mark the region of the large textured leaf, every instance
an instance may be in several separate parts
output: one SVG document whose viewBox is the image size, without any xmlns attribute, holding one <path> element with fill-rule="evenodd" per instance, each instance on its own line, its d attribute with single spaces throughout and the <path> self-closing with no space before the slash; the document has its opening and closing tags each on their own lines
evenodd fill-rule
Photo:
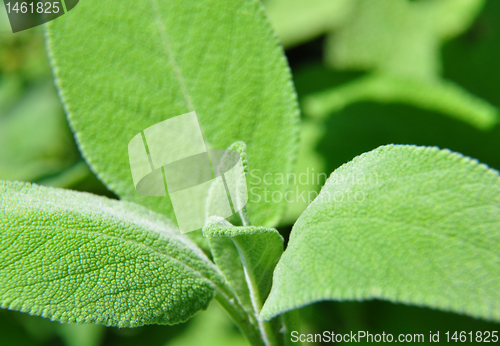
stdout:
<svg viewBox="0 0 500 346">
<path fill-rule="evenodd" d="M 463 156 L 446 150 L 408 146 L 387 146 L 359 156 L 333 173 L 317 198 L 301 216 L 293 228 L 288 246 L 275 270 L 272 290 L 260 316 L 266 319 L 289 310 L 320 300 L 359 300 L 376 298 L 431 307 L 500 321 L 500 178 L 497 172 Z"/>
<path fill-rule="evenodd" d="M 205 0 L 196 2 L 156 0 L 141 1 L 125 0 L 116 3 L 86 0 L 61 19 L 51 22 L 48 28 L 48 45 L 58 86 L 70 121 L 82 151 L 89 163 L 109 188 L 125 199 L 131 200 L 174 218 L 172 207 L 168 198 L 142 196 L 136 193 L 132 180 L 127 151 L 128 142 L 141 131 L 163 120 L 192 111 L 197 114 L 205 140 L 210 147 L 223 149 L 240 139 L 247 144 L 248 158 L 256 175 L 292 172 L 298 138 L 298 114 L 295 95 L 284 55 L 268 23 L 258 0 Z M 284 211 L 284 202 L 268 203 L 253 197 L 248 204 L 248 212 L 253 223 L 261 225 L 275 225 Z M 264 186 L 263 182 L 255 192 L 263 196 L 265 187 L 269 191 L 284 191 L 286 186 Z"/>
<path fill-rule="evenodd" d="M 0 306 L 65 322 L 79 322 L 96 323 L 113 326 L 138 326 L 146 324 L 172 324 L 185 321 L 200 309 L 204 309 L 213 296 L 215 287 L 221 280 L 205 255 L 167 219 L 140 206 L 126 202 L 120 202 L 88 194 L 18 183 L 0 182 Z"/>
</svg>

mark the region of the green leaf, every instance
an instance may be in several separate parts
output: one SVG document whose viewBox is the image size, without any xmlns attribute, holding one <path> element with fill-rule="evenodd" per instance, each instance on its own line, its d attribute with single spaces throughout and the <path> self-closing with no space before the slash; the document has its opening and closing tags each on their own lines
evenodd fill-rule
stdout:
<svg viewBox="0 0 500 346">
<path fill-rule="evenodd" d="M 462 155 L 435 148 L 391 145 L 379 148 L 356 158 L 333 173 L 317 198 L 299 218 L 292 231 L 289 244 L 275 270 L 272 290 L 261 312 L 263 319 L 321 300 L 360 300 L 376 298 L 430 307 L 500 321 L 500 233 L 498 229 L 500 222 L 500 178 L 497 172 Z"/>
<path fill-rule="evenodd" d="M 234 291 L 238 300 L 239 304 L 243 307 L 246 312 L 253 312 L 252 301 L 251 303 L 250 292 L 245 277 L 243 265 L 239 259 L 240 257 L 237 249 L 233 241 L 230 237 L 216 237 L 218 238 L 209 237 L 208 241 L 213 258 L 218 267 L 224 275 L 226 280 Z"/>
<path fill-rule="evenodd" d="M 282 44 L 286 47 L 293 46 L 312 39 L 340 25 L 348 18 L 350 13 L 355 8 L 355 1 L 349 0 L 265 0 L 264 3 L 269 18 L 279 37 Z"/>
<path fill-rule="evenodd" d="M 173 324 L 185 321 L 198 311 L 205 308 L 214 295 L 215 286 L 221 282 L 221 277 L 206 256 L 166 218 L 133 203 L 121 202 L 88 194 L 19 183 L 0 182 L 0 306 L 64 322 L 95 323 L 111 326 L 132 327 L 147 324 Z"/>
<path fill-rule="evenodd" d="M 292 172 L 298 141 L 298 110 L 290 74 L 283 52 L 274 35 L 258 0 L 206 0 L 194 2 L 149 0 L 140 2 L 127 0 L 116 3 L 88 0 L 82 2 L 62 19 L 49 22 L 47 34 L 48 48 L 60 93 L 81 150 L 93 169 L 108 187 L 122 198 L 136 202 L 173 219 L 174 215 L 169 198 L 140 196 L 134 189 L 128 158 L 127 147 L 130 140 L 144 129 L 166 119 L 192 111 L 196 112 L 205 140 L 210 148 L 225 148 L 235 141 L 245 141 L 255 175 Z M 260 198 L 251 198 L 246 208 L 253 223 L 266 226 L 276 225 L 284 211 L 285 202 L 269 203 L 264 202 L 264 186 L 269 191 L 285 191 L 288 187 L 280 185 L 265 186 L 263 181 L 255 192 Z"/>
<path fill-rule="evenodd" d="M 223 156 L 218 161 L 217 167 L 214 167 L 214 171 L 223 172 L 224 180 L 217 180 L 212 183 L 208 193 L 206 205 L 206 215 L 207 219 L 212 216 L 222 216 L 218 212 L 225 209 L 223 204 L 227 204 L 228 198 L 233 215 L 227 219 L 235 225 L 242 225 L 246 226 L 250 224 L 246 210 L 246 202 L 248 198 L 247 184 L 246 177 L 249 171 L 246 150 L 246 144 L 240 141 L 234 143 L 224 151 L 218 153 Z"/>
<path fill-rule="evenodd" d="M 330 1 L 318 0 L 313 4 L 306 0 L 266 0 L 266 10 L 284 45 L 292 45 L 324 33 L 330 33 L 327 39 L 326 58 L 337 69 L 349 68 L 370 70 L 375 72 L 357 81 L 313 95 L 306 99 L 304 111 L 306 115 L 324 117 L 356 102 L 368 101 L 404 103 L 446 114 L 482 129 L 490 129 L 498 120 L 498 110 L 487 102 L 472 95 L 457 85 L 443 80 L 438 75 L 441 68 L 439 46 L 441 42 L 460 34 L 468 28 L 484 5 L 485 0 L 438 0 L 430 2 L 412 2 L 404 0 L 382 0 Z"/>
<path fill-rule="evenodd" d="M 42 179 L 36 181 L 37 184 L 47 186 L 65 188 L 69 188 L 76 185 L 89 178 L 92 174 L 87 164 L 81 159 L 72 166 L 56 175 L 52 176 Z"/>
<path fill-rule="evenodd" d="M 431 78 L 436 76 L 440 70 L 439 48 L 443 32 L 449 31 L 448 36 L 459 33 L 469 26 L 483 4 L 483 0 L 466 0 L 465 2 L 475 8 L 467 17 L 459 14 L 463 11 L 464 0 L 455 1 L 441 0 L 432 1 L 384 0 L 375 1 L 367 0 L 356 0 L 357 5 L 350 17 L 329 39 L 326 54 L 330 63 L 339 68 L 350 68 L 371 69 L 420 78 Z M 441 21 L 442 12 L 447 12 L 447 16 Z"/>
<path fill-rule="evenodd" d="M 65 342 L 67 346 L 100 346 L 103 342 L 103 338 L 106 328 L 100 325 L 90 324 L 57 324 L 58 329 L 58 333 Z"/>
<path fill-rule="evenodd" d="M 55 174 L 71 166 L 77 159 L 79 155 L 70 130 L 65 119 L 64 114 L 52 82 L 39 84 L 26 94 L 11 110 L 0 115 L 0 179 L 11 180 L 33 181 L 47 175 Z"/>
<path fill-rule="evenodd" d="M 204 236 L 208 237 L 214 259 L 217 265 L 224 274 L 229 284 L 234 288 L 241 303 L 248 311 L 258 313 L 271 288 L 273 271 L 283 251 L 283 237 L 274 229 L 253 226 L 235 227 L 225 220 L 219 217 L 211 217 L 203 229 Z"/>
<path fill-rule="evenodd" d="M 436 9 L 433 12 L 435 16 L 435 24 L 438 35 L 443 39 L 448 39 L 461 34 L 469 28 L 486 3 L 486 0 L 440 0 L 435 5 L 431 5 L 431 8 L 436 5 Z"/>
<path fill-rule="evenodd" d="M 317 196 L 321 187 L 325 182 L 328 174 L 324 173 L 325 167 L 325 160 L 316 149 L 318 143 L 325 134 L 325 127 L 321 122 L 306 118 L 301 122 L 301 145 L 298 156 L 297 163 L 293 178 L 290 183 L 292 187 L 283 197 L 287 203 L 287 209 L 285 214 L 280 223 L 283 225 L 292 225 L 307 207 Z"/>
<path fill-rule="evenodd" d="M 469 27 L 483 5 L 484 0 L 460 0 L 454 1 L 444 0 L 411 2 L 406 0 L 357 0 L 356 8 L 348 19 L 328 37 L 326 48 L 326 60 L 337 69 L 358 69 L 371 71 L 372 75 L 351 84 L 313 96 L 307 110 L 315 114 L 326 114 L 336 111 L 340 108 L 358 101 L 371 100 L 386 102 L 403 102 L 427 109 L 436 110 L 467 122 L 481 129 L 490 129 L 498 120 L 498 110 L 487 102 L 479 99 L 452 83 L 443 81 L 439 75 L 441 71 L 440 48 L 442 41 L 462 32 Z"/>
<path fill-rule="evenodd" d="M 307 41 L 322 34 L 327 33 L 348 21 L 352 12 L 358 5 L 359 0 L 263 0 L 266 11 L 283 45 L 289 47 Z M 484 5 L 485 0 L 438 0 L 421 5 L 409 5 L 416 7 L 422 7 L 421 12 L 431 15 L 439 37 L 446 39 L 459 35 L 468 28 Z M 405 6 L 403 1 L 399 2 Z"/>
<path fill-rule="evenodd" d="M 5 310 L 0 310 L 0 330 L 2 337 L 2 345 L 7 346 L 36 346 L 44 344 L 39 340 L 43 338 L 34 338 L 28 330 L 22 326 L 16 318 L 13 318 L 13 314 L 16 312 L 12 312 Z"/>
<path fill-rule="evenodd" d="M 3 75 L 0 80 L 0 118 L 4 117 L 6 111 L 15 104 L 16 101 L 19 101 L 20 96 L 22 95 L 23 87 L 21 78 L 18 75 L 15 74 L 11 75 Z"/>
<path fill-rule="evenodd" d="M 373 73 L 344 85 L 323 91 L 308 97 L 304 99 L 304 112 L 310 116 L 323 118 L 334 112 L 338 112 L 347 106 L 356 102 L 369 101 L 401 103 L 409 104 L 426 109 L 439 112 L 470 124 L 480 129 L 490 129 L 498 120 L 498 109 L 485 101 L 469 93 L 455 84 L 442 80 L 422 80 L 381 73 Z"/>
<path fill-rule="evenodd" d="M 212 303 L 205 312 L 194 317 L 185 331 L 177 337 L 170 341 L 164 346 L 190 346 L 194 345 L 213 346 L 249 346 L 248 342 L 238 330 L 234 328 L 234 324 L 228 317 L 226 312 L 217 304 Z"/>
<path fill-rule="evenodd" d="M 224 275 L 227 282 L 234 292 L 239 303 L 250 317 L 250 321 L 257 326 L 263 340 L 268 340 L 267 344 L 276 344 L 278 332 L 282 329 L 282 321 L 277 319 L 269 323 L 258 321 L 261 308 L 271 289 L 273 271 L 283 251 L 283 237 L 274 229 L 251 226 L 235 227 L 222 218 L 213 216 L 209 218 L 203 230 L 203 235 L 208 238 L 214 260 L 218 267 Z"/>
</svg>

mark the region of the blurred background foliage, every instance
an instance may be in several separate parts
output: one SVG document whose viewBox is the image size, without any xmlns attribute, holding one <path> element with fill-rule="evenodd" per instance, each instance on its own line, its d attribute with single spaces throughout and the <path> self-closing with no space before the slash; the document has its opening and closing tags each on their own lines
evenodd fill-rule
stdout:
<svg viewBox="0 0 500 346">
<path fill-rule="evenodd" d="M 328 175 L 339 166 L 364 152 L 388 143 L 436 146 L 460 152 L 500 170 L 500 128 L 497 124 L 500 99 L 500 0 L 265 0 L 264 5 L 288 57 L 302 111 L 302 139 L 296 172 L 308 178 L 306 184 L 293 185 L 294 197 L 279 228 L 286 240 L 293 223 L 319 191 L 325 179 L 310 179 L 320 173 Z M 0 16 L 0 179 L 28 181 L 115 197 L 104 187 L 82 159 L 66 120 L 53 83 L 41 27 L 10 35 L 6 18 Z M 63 324 L 7 310 L 0 310 L 0 345 L 57 345 L 80 346 L 117 345 L 246 345 L 245 341 L 221 308 L 214 304 L 187 323 L 175 326 L 150 326 L 132 329 L 105 328 L 101 326 Z M 364 302 L 322 302 L 301 309 L 302 333 L 312 333 L 332 330 L 339 332 L 365 330 L 375 333 L 384 331 L 393 334 L 464 330 L 499 330 L 498 324 L 424 308 L 404 306 L 380 301 Z"/>
</svg>

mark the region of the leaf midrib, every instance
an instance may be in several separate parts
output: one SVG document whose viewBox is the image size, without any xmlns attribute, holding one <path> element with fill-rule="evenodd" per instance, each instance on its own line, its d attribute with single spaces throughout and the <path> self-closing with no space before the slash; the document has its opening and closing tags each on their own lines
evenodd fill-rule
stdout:
<svg viewBox="0 0 500 346">
<path fill-rule="evenodd" d="M 157 0 L 149 0 L 152 10 L 152 15 L 154 18 L 163 44 L 164 52 L 167 57 L 172 65 L 175 77 L 180 85 L 180 89 L 182 93 L 187 107 L 189 112 L 195 111 L 194 106 L 181 70 L 178 64 L 172 49 L 171 46 L 167 31 L 159 15 L 159 6 Z"/>
</svg>

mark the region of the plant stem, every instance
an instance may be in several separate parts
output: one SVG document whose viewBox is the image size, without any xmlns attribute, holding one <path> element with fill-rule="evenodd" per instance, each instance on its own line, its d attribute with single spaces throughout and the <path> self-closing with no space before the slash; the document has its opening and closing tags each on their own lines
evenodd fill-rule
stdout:
<svg viewBox="0 0 500 346">
<path fill-rule="evenodd" d="M 291 331 L 300 331 L 299 324 L 299 314 L 298 310 L 293 310 L 283 314 L 279 317 L 282 325 L 284 329 L 283 338 L 283 344 L 288 346 L 293 345 L 298 345 L 298 346 L 302 345 L 302 341 L 301 343 L 299 339 L 296 343 L 291 341 Z"/>
<path fill-rule="evenodd" d="M 251 224 L 246 210 L 246 206 L 244 206 L 239 212 L 239 213 L 242 223 L 243 226 L 250 226 Z"/>
<path fill-rule="evenodd" d="M 289 312 L 279 317 L 280 326 L 285 327 L 285 334 L 281 335 L 272 325 L 272 321 L 258 322 L 252 315 L 248 314 L 238 302 L 231 288 L 224 283 L 222 286 L 217 287 L 217 293 L 215 298 L 218 302 L 226 311 L 252 346 L 275 346 L 290 345 L 291 342 L 287 334 L 293 330 L 299 330 L 297 325 L 298 319 L 297 311 Z M 293 343 L 300 346 L 303 343 Z"/>
<path fill-rule="evenodd" d="M 245 337 L 246 337 L 252 346 L 266 346 L 266 345 L 260 334 L 259 327 L 257 323 L 243 308 L 238 302 L 234 293 L 231 288 L 225 283 L 217 287 L 215 298 L 218 302 L 226 311 Z"/>
<path fill-rule="evenodd" d="M 244 251 L 240 247 L 237 241 L 233 239 L 234 245 L 238 251 L 243 268 L 248 289 L 249 289 L 250 297 L 254 311 L 253 318 L 257 323 L 260 333 L 261 338 L 266 346 L 280 345 L 279 339 L 277 335 L 279 330 L 274 329 L 271 321 L 260 321 L 257 319 L 262 308 L 263 303 L 258 284 L 251 266 Z"/>
<path fill-rule="evenodd" d="M 284 345 L 284 341 L 279 332 L 281 325 L 276 328 L 276 324 L 271 321 L 259 321 L 258 316 L 262 307 L 262 300 L 260 296 L 259 289 L 256 279 L 252 270 L 248 263 L 244 252 L 233 239 L 234 245 L 238 251 L 240 259 L 244 269 L 246 282 L 248 287 L 253 308 L 253 313 L 245 310 L 240 304 L 236 294 L 231 286 L 226 282 L 217 286 L 216 299 L 219 303 L 226 311 L 248 340 L 252 346 L 279 346 Z M 246 207 L 242 207 L 238 213 L 241 219 L 243 226 L 251 226 Z"/>
</svg>

